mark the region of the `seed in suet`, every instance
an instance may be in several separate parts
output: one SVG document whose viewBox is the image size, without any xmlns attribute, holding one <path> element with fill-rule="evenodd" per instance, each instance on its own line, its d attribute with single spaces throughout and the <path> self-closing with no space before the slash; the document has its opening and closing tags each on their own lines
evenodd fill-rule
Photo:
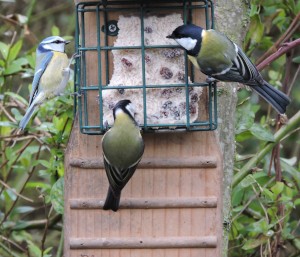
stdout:
<svg viewBox="0 0 300 257">
<path fill-rule="evenodd" d="M 160 70 L 160 75 L 165 79 L 169 79 L 173 77 L 173 73 L 170 69 L 166 67 L 162 67 Z"/>
<path fill-rule="evenodd" d="M 132 68 L 133 65 L 132 62 L 131 62 L 127 59 L 123 57 L 121 60 L 122 63 L 124 67 L 128 68 Z"/>
<path fill-rule="evenodd" d="M 150 27 L 145 27 L 144 31 L 147 33 L 152 33 L 153 31 L 154 30 Z"/>
</svg>

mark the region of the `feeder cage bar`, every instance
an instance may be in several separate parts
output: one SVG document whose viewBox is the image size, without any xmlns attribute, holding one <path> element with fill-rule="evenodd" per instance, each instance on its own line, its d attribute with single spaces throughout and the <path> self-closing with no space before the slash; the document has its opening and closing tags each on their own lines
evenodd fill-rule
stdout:
<svg viewBox="0 0 300 257">
<path fill-rule="evenodd" d="M 216 82 L 195 82 L 195 69 L 189 62 L 186 53 L 184 58 L 185 66 L 184 72 L 185 74 L 184 83 L 154 85 L 146 82 L 146 67 L 145 52 L 149 49 L 175 49 L 180 47 L 176 45 L 146 45 L 144 40 L 145 28 L 144 23 L 145 15 L 151 11 L 155 12 L 171 10 L 177 13 L 181 13 L 185 24 L 193 22 L 194 12 L 199 9 L 204 10 L 205 19 L 206 29 L 214 28 L 214 9 L 212 1 L 208 0 L 189 0 L 179 1 L 173 0 L 151 1 L 142 0 L 140 1 L 110 1 L 82 2 L 77 4 L 76 9 L 76 30 L 75 41 L 76 52 L 80 53 L 80 57 L 76 59 L 75 70 L 75 83 L 74 88 L 77 93 L 75 100 L 75 106 L 78 110 L 79 116 L 80 132 L 86 134 L 104 134 L 109 127 L 104 121 L 103 94 L 105 90 L 134 89 L 138 89 L 142 91 L 143 103 L 143 124 L 139 124 L 145 132 L 152 132 L 169 130 L 200 131 L 205 131 L 217 129 L 217 99 Z M 153 124 L 147 120 L 148 89 L 164 89 L 166 88 L 182 88 L 185 92 L 186 109 L 185 107 L 186 122 L 174 123 L 163 123 Z M 110 76 L 110 55 L 113 50 L 141 50 L 142 78 L 142 84 L 129 86 L 109 86 Z M 109 37 L 117 35 L 118 30 L 117 23 L 113 24 L 116 29 L 113 33 L 109 32 L 108 24 L 116 21 L 110 21 L 110 14 L 120 12 L 124 14 L 138 13 L 140 17 L 141 31 L 141 36 L 140 45 L 136 46 L 115 46 L 109 45 Z M 191 122 L 189 110 L 190 102 L 189 91 L 194 87 L 202 87 L 204 94 L 207 94 L 206 114 L 199 112 L 197 120 Z M 86 25 L 87 13 L 95 13 L 96 25 L 96 45 L 86 45 Z M 97 54 L 97 83 L 89 83 L 87 80 L 87 56 L 90 54 Z M 91 123 L 91 114 L 88 113 L 89 101 L 92 99 L 87 95 L 92 92 L 98 93 L 98 99 L 99 117 L 96 123 Z M 126 8 L 119 7 L 126 6 Z"/>
</svg>

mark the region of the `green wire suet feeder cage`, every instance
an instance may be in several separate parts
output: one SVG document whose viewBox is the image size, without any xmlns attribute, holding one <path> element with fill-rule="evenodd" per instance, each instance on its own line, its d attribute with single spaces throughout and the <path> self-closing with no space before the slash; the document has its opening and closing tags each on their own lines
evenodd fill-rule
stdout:
<svg viewBox="0 0 300 257">
<path fill-rule="evenodd" d="M 180 49 L 178 45 L 174 45 L 175 41 L 165 38 L 167 34 L 158 36 L 153 32 L 153 28 L 146 24 L 158 22 L 155 26 L 160 29 L 170 29 L 173 24 L 163 24 L 164 16 L 173 12 L 173 16 L 168 18 L 184 23 L 192 23 L 196 18 L 196 13 L 201 9 L 205 19 L 206 29 L 213 28 L 213 1 L 180 1 L 164 0 L 162 1 L 109 1 L 83 2 L 76 5 L 76 52 L 80 53 L 81 58 L 77 58 L 75 70 L 75 90 L 77 94 L 80 129 L 83 134 L 103 134 L 112 125 L 111 117 L 106 117 L 106 112 L 112 116 L 113 100 L 127 99 L 139 101 L 137 111 L 141 114 L 138 122 L 143 130 L 147 132 L 166 130 L 203 131 L 213 130 L 217 128 L 217 95 L 215 82 L 195 82 L 195 72 L 184 51 Z M 95 19 L 96 31 L 91 31 L 85 24 L 87 19 Z M 89 71 L 96 73 L 94 81 L 87 81 Z M 96 117 L 88 112 L 90 103 L 95 107 Z M 89 57 L 95 60 L 93 67 L 88 68 Z M 181 64 L 182 59 L 182 71 L 172 71 L 171 66 L 177 69 Z M 130 41 L 135 36 L 139 38 L 131 45 Z M 127 31 L 122 30 L 122 25 L 131 29 Z M 127 79 L 132 81 L 131 85 L 123 81 Z M 92 34 L 94 38 L 86 38 L 87 34 Z M 147 42 L 157 38 L 157 43 Z M 119 59 L 119 69 L 115 64 Z M 121 12 L 123 17 L 115 16 Z M 118 37 L 122 37 L 123 32 L 123 39 L 118 41 Z M 138 25 L 133 26 L 138 20 Z M 200 105 L 205 105 L 201 110 Z M 121 75 L 115 75 L 118 71 Z M 200 101 L 203 97 L 206 101 Z M 160 62 L 165 62 L 164 66 Z"/>
</svg>

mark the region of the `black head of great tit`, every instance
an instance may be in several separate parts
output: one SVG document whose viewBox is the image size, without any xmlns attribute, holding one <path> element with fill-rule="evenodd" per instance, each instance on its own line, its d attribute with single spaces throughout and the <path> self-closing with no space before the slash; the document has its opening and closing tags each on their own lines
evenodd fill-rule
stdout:
<svg viewBox="0 0 300 257">
<path fill-rule="evenodd" d="M 175 39 L 179 45 L 186 50 L 189 58 L 193 65 L 199 69 L 205 74 L 220 81 L 238 82 L 249 86 L 268 102 L 277 112 L 281 114 L 285 113 L 287 105 L 290 103 L 289 97 L 265 81 L 255 66 L 240 48 L 223 34 L 212 29 L 206 30 L 198 26 L 190 24 L 177 27 L 167 38 Z"/>
<path fill-rule="evenodd" d="M 109 183 L 109 187 L 105 203 L 104 204 L 103 209 L 117 211 L 119 208 L 119 204 L 121 195 L 121 191 L 127 183 L 134 173 L 142 157 L 144 150 L 144 144 L 139 127 L 134 118 L 135 111 L 133 105 L 130 100 L 121 100 L 114 106 L 113 110 L 114 124 L 112 128 L 106 132 L 102 139 L 102 144 L 104 163 L 105 168 Z"/>
</svg>

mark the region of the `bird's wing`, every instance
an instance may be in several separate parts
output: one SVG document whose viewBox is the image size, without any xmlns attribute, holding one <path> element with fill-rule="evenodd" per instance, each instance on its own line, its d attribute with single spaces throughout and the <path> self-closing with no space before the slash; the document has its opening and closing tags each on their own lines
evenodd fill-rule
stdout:
<svg viewBox="0 0 300 257">
<path fill-rule="evenodd" d="M 231 81 L 243 83 L 251 86 L 252 85 L 256 85 L 264 82 L 260 74 L 255 66 L 251 61 L 244 53 L 241 48 L 234 44 L 236 48 L 237 52 L 236 58 L 232 61 L 233 64 L 229 71 L 223 74 L 219 74 L 213 77 L 222 81 Z"/>
<path fill-rule="evenodd" d="M 110 162 L 106 159 L 105 155 L 103 155 L 104 159 L 104 164 L 106 172 L 110 185 L 114 190 L 118 190 L 118 191 L 122 190 L 134 173 L 141 159 L 141 158 L 136 162 L 132 165 L 126 169 L 120 170 L 115 167 L 109 163 Z"/>
<path fill-rule="evenodd" d="M 49 63 L 53 56 L 53 52 L 48 52 L 44 54 L 43 54 L 41 58 L 42 59 L 37 59 L 36 68 L 35 67 L 35 72 L 32 84 L 32 89 L 30 97 L 29 105 L 31 104 L 36 95 L 38 91 L 39 82 L 41 78 Z"/>
</svg>

